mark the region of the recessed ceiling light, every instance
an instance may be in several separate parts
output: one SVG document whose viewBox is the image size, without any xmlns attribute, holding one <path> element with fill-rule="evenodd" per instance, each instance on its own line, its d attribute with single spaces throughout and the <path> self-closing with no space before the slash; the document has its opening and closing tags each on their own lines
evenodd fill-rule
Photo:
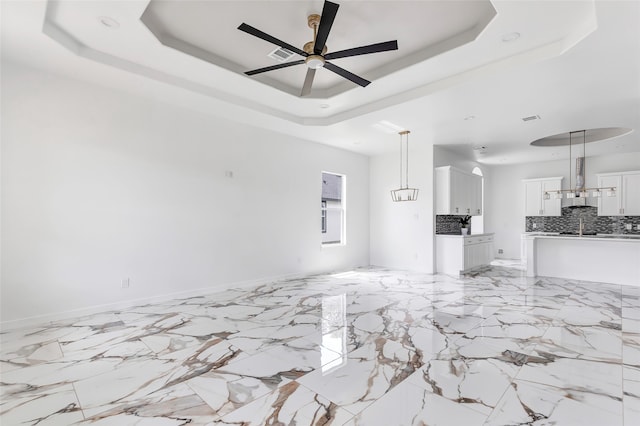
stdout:
<svg viewBox="0 0 640 426">
<path fill-rule="evenodd" d="M 469 116 L 464 117 L 464 120 L 472 120 L 476 118 L 477 117 L 473 115 L 469 115 Z"/>
<path fill-rule="evenodd" d="M 110 17 L 104 16 L 99 16 L 97 19 L 101 24 L 108 28 L 112 29 L 116 29 L 120 27 L 120 26 L 119 22 L 114 19 Z"/>
<path fill-rule="evenodd" d="M 502 36 L 502 41 L 505 42 L 512 42 L 520 38 L 520 33 L 516 32 L 511 32 L 513 33 L 508 33 Z"/>
<path fill-rule="evenodd" d="M 331 106 L 328 104 L 320 104 L 320 108 L 325 109 L 329 108 Z"/>
</svg>

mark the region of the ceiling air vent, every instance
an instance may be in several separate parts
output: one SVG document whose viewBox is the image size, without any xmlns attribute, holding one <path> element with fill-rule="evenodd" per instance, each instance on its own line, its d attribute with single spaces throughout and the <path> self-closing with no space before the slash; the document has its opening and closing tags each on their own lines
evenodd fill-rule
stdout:
<svg viewBox="0 0 640 426">
<path fill-rule="evenodd" d="M 525 122 L 536 120 L 538 120 L 542 118 L 538 115 L 534 115 L 532 116 L 524 117 L 521 119 Z"/>
<path fill-rule="evenodd" d="M 268 54 L 267 56 L 278 61 L 279 62 L 284 62 L 294 55 L 294 52 L 291 51 L 287 49 L 280 47 L 273 51 Z"/>
</svg>

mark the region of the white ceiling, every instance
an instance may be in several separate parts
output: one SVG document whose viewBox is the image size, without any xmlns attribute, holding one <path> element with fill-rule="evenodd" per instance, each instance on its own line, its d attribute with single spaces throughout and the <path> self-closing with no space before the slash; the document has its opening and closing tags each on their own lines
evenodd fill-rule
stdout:
<svg viewBox="0 0 640 426">
<path fill-rule="evenodd" d="M 332 51 L 394 39 L 399 40 L 399 50 L 347 59 L 338 64 L 373 81 L 366 89 L 339 80 L 325 69 L 311 100 L 295 96 L 304 78 L 304 67 L 299 72 L 260 79 L 243 75 L 242 70 L 274 64 L 265 55 L 276 47 L 235 29 L 243 21 L 292 44 L 303 44 L 310 35 L 305 16 L 322 10 L 322 1 L 220 1 L 190 2 L 134 0 L 126 1 L 2 1 L 2 60 L 18 62 L 240 122 L 371 155 L 397 149 L 397 136 L 379 130 L 375 125 L 383 120 L 411 130 L 411 145 L 429 142 L 445 145 L 458 152 L 476 155 L 481 163 L 502 164 L 563 158 L 563 148 L 529 147 L 529 142 L 546 136 L 584 128 L 611 127 L 640 128 L 640 1 L 505 1 L 479 2 L 423 1 L 343 1 L 327 44 Z M 614 141 L 590 143 L 589 156 L 605 153 L 640 151 L 640 135 L 637 130 Z M 147 7 L 169 35 L 157 37 L 140 19 Z M 104 15 L 120 23 L 117 29 L 107 28 L 98 21 Z M 517 41 L 503 42 L 501 38 L 516 31 L 522 35 Z M 526 122 L 521 118 L 538 114 L 542 119 Z M 483 155 L 471 149 L 475 146 L 486 146 Z"/>
</svg>

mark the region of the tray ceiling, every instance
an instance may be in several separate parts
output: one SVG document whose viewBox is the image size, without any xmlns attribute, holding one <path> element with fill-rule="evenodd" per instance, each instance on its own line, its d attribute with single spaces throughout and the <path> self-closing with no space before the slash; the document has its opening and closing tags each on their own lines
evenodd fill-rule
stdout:
<svg viewBox="0 0 640 426">
<path fill-rule="evenodd" d="M 245 68 L 271 61 L 266 55 L 273 47 L 236 29 L 242 21 L 294 43 L 311 35 L 305 20 L 308 14 L 322 10 L 322 0 L 288 1 L 261 1 L 151 2 L 147 0 L 110 1 L 33 0 L 1 2 L 2 61 L 9 69 L 12 62 L 151 99 L 210 116 L 217 116 L 243 126 L 252 126 L 369 155 L 398 150 L 396 130 L 381 131 L 385 122 L 411 131 L 412 147 L 438 144 L 485 164 L 505 164 L 566 158 L 567 147 L 541 148 L 529 146 L 532 140 L 577 129 L 601 127 L 640 128 L 640 17 L 638 1 L 500 1 L 468 3 L 478 8 L 477 13 L 463 16 L 454 13 L 429 22 L 440 11 L 457 9 L 457 1 L 358 1 L 336 0 L 341 6 L 328 42 L 331 50 L 374 42 L 399 39 L 400 50 L 391 54 L 405 55 L 407 43 L 415 43 L 415 52 L 397 60 L 375 54 L 366 60 L 389 60 L 393 66 L 405 60 L 403 67 L 383 75 L 384 64 L 362 72 L 373 81 L 365 89 L 346 83 L 327 83 L 310 98 L 301 98 L 276 85 L 295 87 L 302 82 L 275 75 L 266 83 L 243 74 Z M 181 30 L 173 29 L 173 40 L 183 40 L 180 50 L 165 44 L 169 36 L 156 35 L 145 22 L 156 6 L 166 8 L 159 16 L 183 6 Z M 608 141 L 592 143 L 588 151 L 592 155 L 640 151 L 637 131 Z M 481 20 L 481 6 L 494 9 L 483 29 L 464 30 L 465 24 Z M 214 44 L 227 37 L 228 48 L 238 52 L 237 59 L 228 59 L 229 52 L 219 51 L 207 41 L 209 30 Z M 228 17 L 228 36 L 218 26 L 205 24 Z M 217 57 L 203 59 L 189 50 L 197 48 Z M 516 31 L 520 37 L 508 42 Z M 398 7 L 397 16 L 389 7 Z"/>
<path fill-rule="evenodd" d="M 48 1 L 43 32 L 77 55 L 217 99 L 303 125 L 326 126 L 440 91 L 475 77 L 558 56 L 597 28 L 594 8 L 592 2 L 384 1 L 342 1 L 327 44 L 332 51 L 398 38 L 399 51 L 341 59 L 339 65 L 372 80 L 369 86 L 361 88 L 348 81 L 336 78 L 327 71 L 317 73 L 317 89 L 309 99 L 298 96 L 304 77 L 304 68 L 275 71 L 259 77 L 247 77 L 242 71 L 272 64 L 266 55 L 276 47 L 236 29 L 239 24 L 245 22 L 286 41 L 302 44 L 310 39 L 311 31 L 306 25 L 306 15 L 322 11 L 323 1 L 177 1 L 173 0 L 116 2 L 99 0 L 89 2 L 67 1 Z M 515 31 L 523 36 L 514 42 L 505 42 Z M 104 27 L 105 18 L 118 24 Z"/>
<path fill-rule="evenodd" d="M 305 43 L 313 40 L 313 30 L 307 26 L 307 16 L 313 13 L 322 14 L 322 2 L 244 2 L 180 1 L 152 0 L 140 18 L 162 44 L 242 75 L 246 71 L 281 63 L 267 56 L 277 46 L 241 32 L 236 27 L 244 22 L 301 49 Z M 448 2 L 345 2 L 341 4 L 327 43 L 328 53 L 390 40 L 398 40 L 399 50 L 395 51 L 334 60 L 336 64 L 370 80 L 375 80 L 444 52 L 473 41 L 497 14 L 489 0 Z M 301 65 L 251 77 L 272 87 L 297 96 L 305 78 L 306 67 Z M 311 97 L 325 98 L 353 89 L 355 85 L 327 70 L 317 73 Z M 289 60 L 302 59 L 297 54 Z"/>
</svg>

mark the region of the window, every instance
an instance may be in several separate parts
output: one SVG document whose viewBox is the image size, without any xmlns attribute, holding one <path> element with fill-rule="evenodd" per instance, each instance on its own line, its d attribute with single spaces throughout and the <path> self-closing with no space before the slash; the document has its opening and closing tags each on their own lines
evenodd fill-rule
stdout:
<svg viewBox="0 0 640 426">
<path fill-rule="evenodd" d="M 327 232 L 327 228 L 326 217 L 327 219 L 326 212 L 327 202 L 323 200 L 322 202 L 321 200 L 321 221 L 322 233 L 326 233 Z"/>
<path fill-rule="evenodd" d="M 322 183 L 321 204 L 322 244 L 345 244 L 345 238 L 345 176 L 331 173 L 322 172 Z"/>
</svg>

